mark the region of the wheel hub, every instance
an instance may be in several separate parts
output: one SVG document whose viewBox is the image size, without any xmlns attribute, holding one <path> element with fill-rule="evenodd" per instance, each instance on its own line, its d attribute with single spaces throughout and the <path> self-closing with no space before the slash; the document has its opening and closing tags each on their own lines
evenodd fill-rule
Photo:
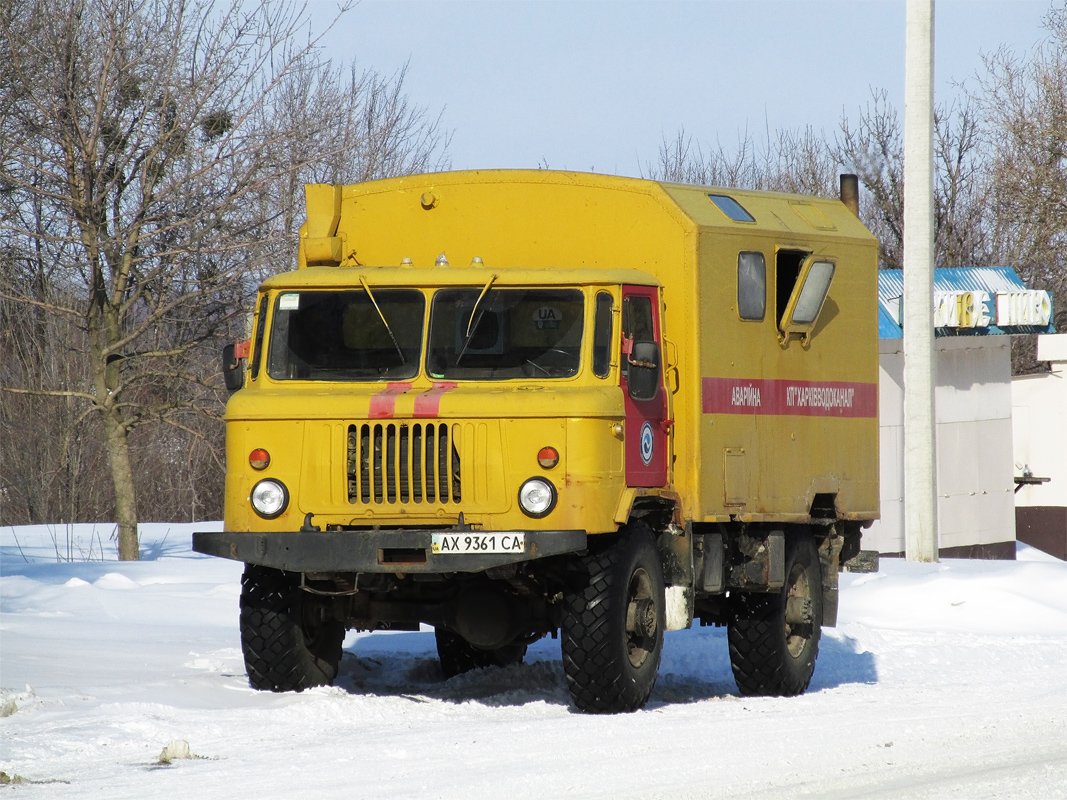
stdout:
<svg viewBox="0 0 1067 800">
<path fill-rule="evenodd" d="M 627 655 L 632 666 L 639 667 L 646 661 L 655 645 L 654 641 L 658 627 L 658 612 L 653 594 L 651 580 L 645 569 L 637 568 L 631 577 L 628 589 L 628 599 L 625 622 Z"/>
<path fill-rule="evenodd" d="M 646 638 L 654 636 L 657 628 L 656 621 L 656 609 L 653 599 L 640 599 L 631 602 L 628 607 L 627 618 L 627 631 L 637 636 Z"/>
<path fill-rule="evenodd" d="M 813 587 L 803 567 L 798 564 L 792 569 L 788 582 L 788 594 L 786 598 L 784 613 L 786 644 L 788 651 L 793 658 L 798 658 L 812 639 L 814 631 L 814 612 Z"/>
</svg>

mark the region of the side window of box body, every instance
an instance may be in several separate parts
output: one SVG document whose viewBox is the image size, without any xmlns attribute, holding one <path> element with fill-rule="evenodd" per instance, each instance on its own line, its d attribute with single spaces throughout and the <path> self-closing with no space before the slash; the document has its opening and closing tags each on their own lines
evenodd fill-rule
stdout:
<svg viewBox="0 0 1067 800">
<path fill-rule="evenodd" d="M 743 320 L 761 321 L 765 318 L 767 293 L 766 262 L 763 253 L 755 251 L 743 251 L 738 255 L 737 268 L 737 306 L 738 316 Z"/>
</svg>

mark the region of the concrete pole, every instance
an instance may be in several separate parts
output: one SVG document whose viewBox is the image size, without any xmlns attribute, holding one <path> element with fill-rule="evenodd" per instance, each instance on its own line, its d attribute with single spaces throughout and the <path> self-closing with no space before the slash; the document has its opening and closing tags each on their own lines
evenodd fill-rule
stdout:
<svg viewBox="0 0 1067 800">
<path fill-rule="evenodd" d="M 934 409 L 935 361 L 933 318 L 934 209 L 933 174 L 933 54 L 934 0 L 906 0 L 906 63 L 904 153 L 904 391 L 904 490 L 906 559 L 913 561 L 938 561 L 936 438 Z"/>
</svg>

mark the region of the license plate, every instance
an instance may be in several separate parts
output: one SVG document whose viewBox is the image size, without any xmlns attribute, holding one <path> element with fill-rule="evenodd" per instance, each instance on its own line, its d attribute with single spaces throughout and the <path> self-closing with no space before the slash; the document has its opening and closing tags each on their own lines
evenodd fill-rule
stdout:
<svg viewBox="0 0 1067 800">
<path fill-rule="evenodd" d="M 483 553 L 494 554 L 525 553 L 525 533 L 505 533 L 489 534 L 469 533 L 449 534 L 432 534 L 432 554 L 460 554 Z"/>
</svg>

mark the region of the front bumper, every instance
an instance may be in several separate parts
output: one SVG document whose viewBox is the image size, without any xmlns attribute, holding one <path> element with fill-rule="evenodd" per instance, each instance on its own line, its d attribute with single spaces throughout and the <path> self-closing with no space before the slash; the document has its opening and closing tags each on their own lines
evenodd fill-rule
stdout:
<svg viewBox="0 0 1067 800">
<path fill-rule="evenodd" d="M 482 553 L 446 554 L 431 552 L 432 533 L 470 533 L 467 529 L 439 530 L 402 529 L 398 530 L 261 532 L 193 532 L 192 548 L 197 552 L 293 572 L 417 573 L 474 573 L 501 566 L 580 551 L 586 548 L 587 534 L 584 530 L 525 531 L 525 551 L 521 553 L 487 554 Z"/>
</svg>

